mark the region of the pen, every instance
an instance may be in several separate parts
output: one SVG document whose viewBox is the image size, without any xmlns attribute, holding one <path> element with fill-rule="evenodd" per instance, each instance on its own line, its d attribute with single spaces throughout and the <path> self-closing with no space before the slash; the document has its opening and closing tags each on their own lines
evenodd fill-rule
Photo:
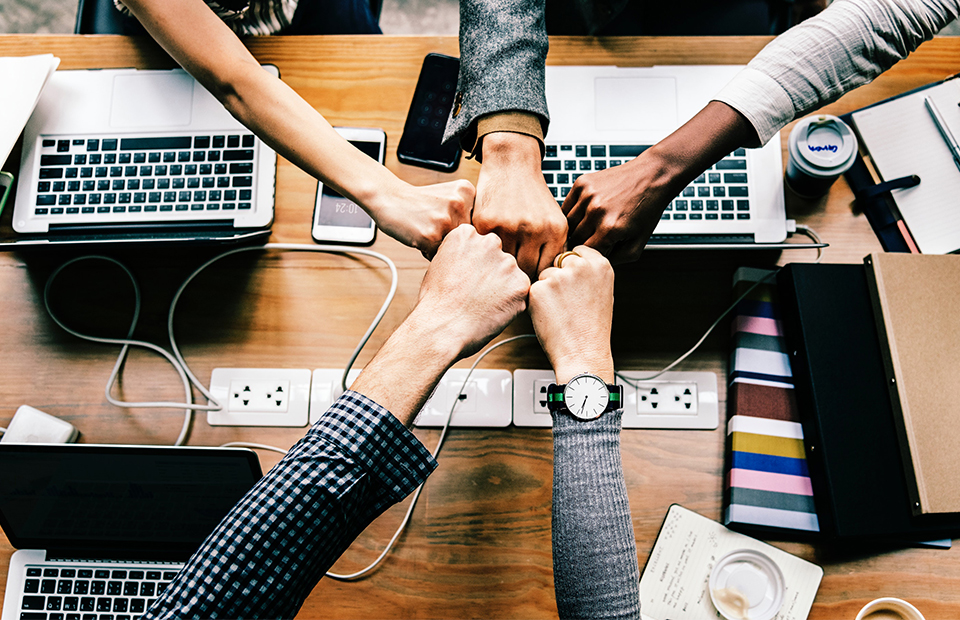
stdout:
<svg viewBox="0 0 960 620">
<path fill-rule="evenodd" d="M 933 119 L 936 126 L 951 152 L 953 159 L 959 170 L 960 168 L 960 145 L 954 137 L 931 97 L 927 96 L 924 100 L 925 105 Z"/>
</svg>

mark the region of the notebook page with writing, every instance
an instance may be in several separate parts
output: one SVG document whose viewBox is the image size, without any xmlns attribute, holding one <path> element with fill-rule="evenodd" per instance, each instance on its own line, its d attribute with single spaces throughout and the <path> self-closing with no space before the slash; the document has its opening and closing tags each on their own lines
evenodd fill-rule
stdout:
<svg viewBox="0 0 960 620">
<path fill-rule="evenodd" d="M 732 531 L 714 521 L 678 505 L 672 505 L 668 512 L 640 580 L 642 620 L 697 620 L 720 617 L 712 602 L 708 588 L 708 580 L 714 564 L 729 552 L 742 549 L 750 549 L 766 554 L 779 568 L 785 580 L 785 597 L 775 620 L 804 620 L 808 616 L 823 575 L 823 568 L 755 539 Z"/>
<path fill-rule="evenodd" d="M 924 104 L 924 98 L 928 96 L 936 103 L 954 136 L 960 136 L 960 79 L 954 79 L 855 113 L 852 118 L 878 172 L 884 181 L 915 174 L 921 178 L 920 184 L 912 188 L 893 190 L 892 194 L 904 220 L 922 253 L 945 254 L 960 249 L 960 209 L 956 198 L 960 195 L 960 171 L 954 161 L 950 151 Z"/>
</svg>

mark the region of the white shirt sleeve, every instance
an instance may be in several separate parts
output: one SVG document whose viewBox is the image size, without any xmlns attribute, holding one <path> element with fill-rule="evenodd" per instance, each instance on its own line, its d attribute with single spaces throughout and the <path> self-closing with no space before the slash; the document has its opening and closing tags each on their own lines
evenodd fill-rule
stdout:
<svg viewBox="0 0 960 620">
<path fill-rule="evenodd" d="M 763 145 L 790 121 L 837 99 L 845 93 L 869 82 L 903 58 L 957 17 L 960 12 L 960 0 L 837 0 L 824 11 L 789 30 L 770 43 L 714 98 L 736 109 L 752 124 Z"/>
</svg>

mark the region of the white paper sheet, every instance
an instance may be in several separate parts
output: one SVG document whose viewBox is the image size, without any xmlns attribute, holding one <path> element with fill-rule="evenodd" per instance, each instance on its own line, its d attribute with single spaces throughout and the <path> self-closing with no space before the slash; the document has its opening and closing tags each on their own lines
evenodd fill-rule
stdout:
<svg viewBox="0 0 960 620">
<path fill-rule="evenodd" d="M 44 86 L 59 64 L 61 60 L 50 54 L 24 57 L 0 57 L 0 164 L 4 163 L 9 155 L 35 107 Z"/>
<path fill-rule="evenodd" d="M 960 171 L 954 161 L 950 151 L 924 104 L 924 98 L 928 96 L 934 101 L 954 135 L 960 136 L 960 79 L 955 79 L 853 114 L 852 118 L 882 180 L 887 181 L 915 174 L 921 178 L 920 184 L 912 188 L 893 190 L 892 194 L 903 219 L 921 252 L 932 254 L 946 254 L 960 249 Z"/>
</svg>

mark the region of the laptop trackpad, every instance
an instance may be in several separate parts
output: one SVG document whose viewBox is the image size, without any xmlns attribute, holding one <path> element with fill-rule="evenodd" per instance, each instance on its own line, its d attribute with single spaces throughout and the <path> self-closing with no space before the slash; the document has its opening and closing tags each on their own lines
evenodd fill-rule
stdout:
<svg viewBox="0 0 960 620">
<path fill-rule="evenodd" d="M 595 122 L 598 130 L 631 130 L 669 132 L 675 129 L 678 125 L 677 87 L 675 78 L 666 77 L 660 78 L 595 78 Z"/>
<path fill-rule="evenodd" d="M 151 129 L 164 127 L 187 126 L 191 123 L 193 94 L 195 82 L 187 73 L 177 72 L 163 75 L 121 75 L 115 77 L 113 87 L 110 122 L 112 127 L 122 128 L 139 127 Z"/>
</svg>

